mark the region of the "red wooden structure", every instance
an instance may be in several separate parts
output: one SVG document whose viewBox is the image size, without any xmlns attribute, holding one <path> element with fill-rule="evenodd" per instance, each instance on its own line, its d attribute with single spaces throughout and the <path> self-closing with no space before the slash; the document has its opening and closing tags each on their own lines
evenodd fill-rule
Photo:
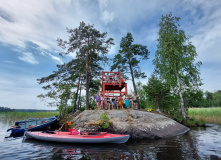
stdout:
<svg viewBox="0 0 221 160">
<path fill-rule="evenodd" d="M 120 96 L 118 97 L 128 96 L 127 83 L 123 82 L 124 81 L 121 76 L 121 72 L 114 72 L 102 71 L 102 91 L 101 91 L 103 96 L 107 96 L 108 95 L 109 97 Z"/>
</svg>

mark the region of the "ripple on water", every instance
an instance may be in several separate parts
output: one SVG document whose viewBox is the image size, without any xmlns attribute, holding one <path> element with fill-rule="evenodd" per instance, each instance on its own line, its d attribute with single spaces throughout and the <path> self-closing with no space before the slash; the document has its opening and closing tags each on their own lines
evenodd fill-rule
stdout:
<svg viewBox="0 0 221 160">
<path fill-rule="evenodd" d="M 130 141 L 125 144 L 63 144 L 44 142 L 34 140 L 30 140 L 24 141 L 22 137 L 16 138 L 4 138 L 6 131 L 10 125 L 8 124 L 2 124 L 0 120 L 0 126 L 2 130 L 0 132 L 1 139 L 0 140 L 0 148 L 1 152 L 0 157 L 1 160 L 7 160 L 16 159 L 20 160 L 27 159 L 71 159 L 172 159 L 170 160 L 177 159 L 175 160 L 184 159 L 221 159 L 221 128 L 217 126 L 205 128 L 194 128 L 185 134 L 165 139 L 155 140 Z"/>
<path fill-rule="evenodd" d="M 204 130 L 199 131 L 199 133 L 197 134 L 195 134 L 196 142 L 196 144 L 199 149 L 199 156 L 200 154 L 202 158 L 210 158 L 208 157 L 213 156 L 220 157 L 221 160 L 221 127 L 217 125 L 213 127 L 209 127 Z"/>
</svg>

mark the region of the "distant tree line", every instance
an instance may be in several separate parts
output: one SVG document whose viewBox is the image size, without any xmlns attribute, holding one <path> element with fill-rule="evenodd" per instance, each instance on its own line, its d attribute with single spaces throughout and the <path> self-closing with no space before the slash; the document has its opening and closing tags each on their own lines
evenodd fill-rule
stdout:
<svg viewBox="0 0 221 160">
<path fill-rule="evenodd" d="M 0 112 L 12 112 L 16 110 L 14 109 L 13 109 L 6 107 L 0 107 Z"/>
<path fill-rule="evenodd" d="M 218 90 L 214 92 L 210 92 L 206 91 L 204 94 L 205 100 L 206 102 L 204 104 L 205 107 L 212 107 L 210 106 L 220 107 L 221 105 L 221 90 Z"/>
<path fill-rule="evenodd" d="M 140 98 L 140 106 L 142 109 L 146 109 L 150 108 L 155 109 L 159 109 L 165 112 L 170 112 L 171 110 L 175 110 L 177 109 L 175 108 L 180 109 L 175 106 L 179 106 L 179 98 L 177 95 L 170 92 L 169 87 L 159 81 L 153 84 L 151 77 L 146 85 L 139 82 L 136 84 L 139 93 L 142 93 Z M 198 90 L 192 91 L 194 90 L 186 90 L 184 93 L 184 104 L 186 108 L 213 107 L 221 107 L 221 90 L 216 90 L 218 91 L 213 92 Z"/>
<path fill-rule="evenodd" d="M 31 109 L 13 109 L 6 107 L 0 107 L 0 112 L 56 112 L 56 110 L 45 110 Z"/>
</svg>

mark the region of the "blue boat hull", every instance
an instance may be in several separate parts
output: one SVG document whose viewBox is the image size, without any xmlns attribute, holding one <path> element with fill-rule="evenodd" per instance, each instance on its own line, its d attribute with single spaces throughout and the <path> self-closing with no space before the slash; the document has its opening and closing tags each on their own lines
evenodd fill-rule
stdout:
<svg viewBox="0 0 221 160">
<path fill-rule="evenodd" d="M 15 123 L 15 127 L 8 129 L 7 132 L 11 130 L 11 135 L 9 135 L 15 137 L 19 136 L 23 136 L 26 130 L 27 131 L 40 131 L 45 129 L 52 124 L 59 118 L 57 117 L 48 117 L 50 118 L 36 119 L 31 119 L 23 121 L 16 121 Z"/>
</svg>

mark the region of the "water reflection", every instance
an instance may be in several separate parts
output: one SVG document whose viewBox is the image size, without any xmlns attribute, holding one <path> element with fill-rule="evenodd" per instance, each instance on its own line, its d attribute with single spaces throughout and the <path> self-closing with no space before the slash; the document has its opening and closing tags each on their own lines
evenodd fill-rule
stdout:
<svg viewBox="0 0 221 160">
<path fill-rule="evenodd" d="M 221 159 L 221 127 L 216 125 L 212 127 L 202 128 L 191 128 L 191 130 L 185 134 L 170 138 L 166 139 L 154 140 L 136 140 L 130 141 L 125 144 L 62 144 L 48 142 L 44 142 L 30 139 L 25 141 L 24 142 L 22 137 L 18 138 L 4 138 L 7 134 L 6 130 L 15 122 L 10 120 L 5 120 L 4 118 L 0 118 L 0 128 L 1 126 L 0 135 L 0 148 L 1 152 L 0 157 L 1 160 L 18 159 L 63 159 L 96 159 L 128 159 L 154 159 L 163 160 L 168 159 L 172 160 L 201 159 Z"/>
<path fill-rule="evenodd" d="M 197 128 L 191 132 L 191 136 L 195 138 L 195 139 L 194 143 L 195 141 L 197 148 L 198 146 L 198 150 L 200 157 L 204 157 L 204 158 L 208 157 L 211 159 L 221 159 L 221 126 L 216 125 L 212 127 L 202 128 Z"/>
<path fill-rule="evenodd" d="M 60 143 L 62 144 L 48 142 L 44 142 L 31 139 L 27 139 L 22 143 L 29 145 L 38 149 L 39 155 L 36 157 L 42 157 L 40 158 L 46 157 L 52 159 L 103 159 L 128 159 L 129 152 L 131 152 L 127 145 L 123 144 L 66 144 Z"/>
<path fill-rule="evenodd" d="M 191 159 L 195 159 L 196 156 L 197 158 L 197 152 L 193 151 L 195 150 L 194 148 L 190 148 L 190 144 L 189 143 L 185 137 L 188 137 L 188 135 L 184 136 L 179 136 L 171 138 L 159 140 L 145 141 L 141 142 L 143 141 L 132 142 L 133 144 L 132 146 L 130 141 L 129 147 L 130 145 L 131 150 L 135 151 L 135 153 L 134 154 L 136 159 L 168 159 L 173 160 Z M 191 149 L 192 151 L 189 150 Z"/>
</svg>

